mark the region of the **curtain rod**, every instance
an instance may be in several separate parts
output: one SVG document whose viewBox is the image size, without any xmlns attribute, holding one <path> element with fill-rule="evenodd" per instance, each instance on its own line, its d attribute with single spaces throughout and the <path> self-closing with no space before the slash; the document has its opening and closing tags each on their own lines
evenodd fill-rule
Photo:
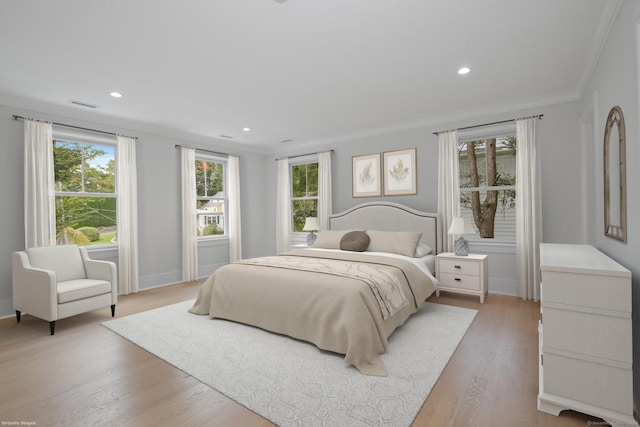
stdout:
<svg viewBox="0 0 640 427">
<path fill-rule="evenodd" d="M 39 120 L 25 117 L 18 115 L 12 115 L 13 119 L 16 120 L 20 119 L 23 120 L 31 120 L 41 122 L 51 123 L 52 125 L 61 126 L 65 127 L 78 129 L 92 132 L 105 134 L 115 136 L 124 136 L 136 140 L 140 139 L 137 137 L 127 136 L 111 132 L 92 129 L 78 126 L 46 121 Z"/>
<path fill-rule="evenodd" d="M 189 147 L 183 146 L 176 144 L 175 147 L 176 149 L 181 148 L 190 148 L 195 150 L 196 151 L 204 152 L 223 156 L 232 156 L 239 157 L 238 155 L 234 154 L 218 152 L 216 151 L 198 148 L 193 147 Z"/>
<path fill-rule="evenodd" d="M 274 161 L 276 161 L 286 159 L 290 159 L 294 158 L 301 157 L 328 152 L 332 153 L 335 151 L 332 149 L 324 151 L 295 155 L 286 157 L 282 157 L 274 159 Z"/>
<path fill-rule="evenodd" d="M 446 130 L 435 132 L 433 132 L 434 135 L 438 135 L 442 133 L 454 130 L 461 131 L 459 130 L 464 130 L 488 126 L 499 124 L 507 123 L 519 120 L 531 118 L 537 118 L 541 119 L 545 114 L 541 114 L 522 118 L 505 120 L 482 124 L 463 127 L 456 129 Z"/>
</svg>

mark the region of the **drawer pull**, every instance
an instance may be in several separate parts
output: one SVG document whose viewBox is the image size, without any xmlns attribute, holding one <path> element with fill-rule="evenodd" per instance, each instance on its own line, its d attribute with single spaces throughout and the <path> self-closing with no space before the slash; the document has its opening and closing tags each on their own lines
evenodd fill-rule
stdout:
<svg viewBox="0 0 640 427">
<path fill-rule="evenodd" d="M 459 278 L 455 278 L 454 280 L 459 282 L 460 281 L 463 279 Z"/>
<path fill-rule="evenodd" d="M 456 265 L 454 266 L 456 269 L 460 269 L 462 267 L 460 265 Z"/>
</svg>

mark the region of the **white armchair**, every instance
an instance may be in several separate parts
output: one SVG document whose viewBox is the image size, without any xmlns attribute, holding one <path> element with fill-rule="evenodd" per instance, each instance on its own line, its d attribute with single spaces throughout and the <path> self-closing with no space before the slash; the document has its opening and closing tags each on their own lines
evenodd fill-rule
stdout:
<svg viewBox="0 0 640 427">
<path fill-rule="evenodd" d="M 112 318 L 115 314 L 115 306 L 117 302 L 117 275 L 115 263 L 106 261 L 91 260 L 85 248 L 74 245 L 43 246 L 12 253 L 13 301 L 17 322 L 20 322 L 22 311 L 50 322 L 50 333 L 54 335 L 56 320 L 105 307 L 110 306 Z"/>
</svg>

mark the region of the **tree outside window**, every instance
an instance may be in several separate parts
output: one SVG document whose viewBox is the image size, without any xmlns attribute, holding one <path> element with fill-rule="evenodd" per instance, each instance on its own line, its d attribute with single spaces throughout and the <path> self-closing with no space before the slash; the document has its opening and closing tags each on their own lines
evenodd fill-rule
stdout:
<svg viewBox="0 0 640 427">
<path fill-rule="evenodd" d="M 53 143 L 55 185 L 56 227 L 57 244 L 98 245 L 116 243 L 116 207 L 117 201 L 115 187 L 115 146 L 103 145 L 56 139 Z"/>
<path fill-rule="evenodd" d="M 197 231 L 199 237 L 210 236 L 218 236 L 225 235 L 226 214 L 225 179 L 225 162 L 202 159 L 196 159 L 195 164 L 196 197 L 197 199 Z"/>
<path fill-rule="evenodd" d="M 313 163 L 299 164 L 295 164 L 291 166 L 291 181 L 292 189 L 291 193 L 292 209 L 292 224 L 294 232 L 303 232 L 303 229 L 306 217 L 317 217 L 318 201 L 318 162 Z"/>
<path fill-rule="evenodd" d="M 502 240 L 515 240 L 515 224 L 516 136 L 511 136 L 461 142 L 458 145 L 458 149 L 460 181 L 460 203 L 462 215 L 473 218 L 472 224 L 481 238 L 494 238 Z"/>
</svg>

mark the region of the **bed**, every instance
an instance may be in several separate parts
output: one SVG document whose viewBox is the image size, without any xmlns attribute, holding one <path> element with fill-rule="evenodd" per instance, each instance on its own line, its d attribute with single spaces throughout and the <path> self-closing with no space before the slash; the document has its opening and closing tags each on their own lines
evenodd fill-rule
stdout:
<svg viewBox="0 0 640 427">
<path fill-rule="evenodd" d="M 436 290 L 437 281 L 433 275 L 433 259 L 441 248 L 441 227 L 437 214 L 422 212 L 399 204 L 387 202 L 372 202 L 359 205 L 330 217 L 330 230 L 321 231 L 312 248 L 296 248 L 275 256 L 241 260 L 218 268 L 203 284 L 190 312 L 246 324 L 313 343 L 319 348 L 345 355 L 345 362 L 367 375 L 387 376 L 387 370 L 379 356 L 384 351 L 391 333 L 424 305 L 425 300 Z M 339 250 L 340 241 L 345 242 L 346 233 L 362 239 L 362 231 L 367 234 L 369 251 Z"/>
</svg>

